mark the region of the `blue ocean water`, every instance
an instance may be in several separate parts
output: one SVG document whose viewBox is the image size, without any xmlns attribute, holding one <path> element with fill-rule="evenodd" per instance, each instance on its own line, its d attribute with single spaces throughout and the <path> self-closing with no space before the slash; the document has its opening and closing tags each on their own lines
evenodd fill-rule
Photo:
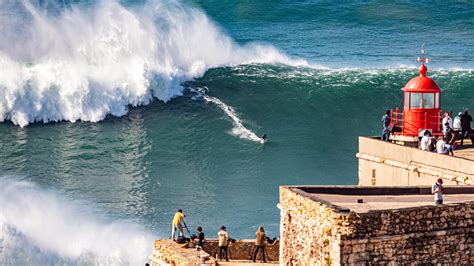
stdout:
<svg viewBox="0 0 474 266">
<path fill-rule="evenodd" d="M 147 260 L 154 238 L 169 236 L 171 216 L 180 207 L 187 214 L 186 221 L 191 230 L 201 224 L 207 236 L 214 237 L 220 225 L 226 225 L 233 238 L 251 238 L 258 226 L 263 225 L 270 236 L 279 234 L 278 186 L 291 184 L 357 184 L 357 135 L 379 135 L 381 114 L 388 108 L 401 106 L 401 87 L 418 72 L 416 60 L 423 44 L 431 61 L 429 73 L 443 89 L 442 108 L 454 112 L 473 107 L 474 4 L 468 1 L 426 1 L 394 3 L 390 1 L 358 1 L 335 3 L 324 1 L 45 1 L 4 1 L 0 3 L 0 133 L 0 264 L 91 264 L 139 264 Z M 257 137 L 266 133 L 270 140 L 262 145 Z"/>
</svg>

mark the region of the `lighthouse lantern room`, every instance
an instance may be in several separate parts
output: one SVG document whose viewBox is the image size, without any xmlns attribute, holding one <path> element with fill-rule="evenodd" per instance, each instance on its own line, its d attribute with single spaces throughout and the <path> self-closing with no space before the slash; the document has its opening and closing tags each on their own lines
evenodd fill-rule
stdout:
<svg viewBox="0 0 474 266">
<path fill-rule="evenodd" d="M 394 128 L 392 138 L 394 140 L 403 140 L 408 141 L 411 139 L 417 142 L 417 138 L 422 135 L 425 130 L 429 131 L 434 135 L 442 135 L 441 114 L 440 104 L 441 100 L 441 90 L 435 81 L 427 76 L 428 69 L 425 65 L 428 61 L 424 54 L 424 49 L 422 49 L 422 57 L 417 60 L 422 62 L 419 69 L 420 75 L 412 79 L 401 89 L 403 92 L 403 112 L 400 112 L 398 108 L 392 111 L 391 122 Z"/>
</svg>

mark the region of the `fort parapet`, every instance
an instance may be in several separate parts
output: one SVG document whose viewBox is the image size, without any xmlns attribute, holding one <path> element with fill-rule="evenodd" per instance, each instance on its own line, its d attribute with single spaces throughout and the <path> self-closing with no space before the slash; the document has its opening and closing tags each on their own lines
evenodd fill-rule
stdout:
<svg viewBox="0 0 474 266">
<path fill-rule="evenodd" d="M 171 240 L 165 240 L 156 240 L 154 243 L 153 253 L 151 257 L 151 266 L 179 265 L 182 266 L 209 265 L 230 265 L 228 266 L 237 265 L 261 265 L 258 262 L 261 259 L 260 254 L 257 258 L 257 264 L 252 262 L 252 257 L 255 250 L 255 240 L 238 240 L 232 243 L 229 243 L 229 262 L 215 260 L 218 246 L 218 239 L 207 239 L 203 248 L 200 252 L 193 248 L 186 248 L 179 244 Z M 265 252 L 268 263 L 262 265 L 278 265 L 279 255 L 279 240 L 276 240 L 274 243 L 265 245 Z"/>
<path fill-rule="evenodd" d="M 359 137 L 359 151 L 356 156 L 359 160 L 359 186 L 406 186 L 429 185 L 433 184 L 438 178 L 444 178 L 444 185 L 474 185 L 474 147 L 464 146 L 457 151 L 455 157 L 426 151 L 422 151 L 413 147 L 405 146 L 379 140 L 378 138 L 363 137 Z"/>
<path fill-rule="evenodd" d="M 308 187 L 280 187 L 280 200 L 279 207 L 281 211 L 280 230 L 280 265 L 319 265 L 400 263 L 439 264 L 474 264 L 474 230 L 472 218 L 474 214 L 474 187 L 445 187 L 445 205 L 435 206 L 429 187 L 368 187 L 346 186 L 310 186 Z"/>
</svg>

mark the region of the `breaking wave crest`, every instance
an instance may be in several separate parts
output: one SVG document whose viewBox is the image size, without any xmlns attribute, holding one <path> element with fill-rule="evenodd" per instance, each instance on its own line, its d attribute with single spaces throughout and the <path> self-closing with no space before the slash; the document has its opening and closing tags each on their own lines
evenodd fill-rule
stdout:
<svg viewBox="0 0 474 266">
<path fill-rule="evenodd" d="M 24 126 L 37 121 L 45 122 L 66 120 L 74 122 L 79 120 L 96 122 L 104 119 L 107 114 L 118 116 L 126 115 L 128 106 L 146 105 L 155 97 L 165 102 L 182 93 L 181 82 L 203 75 L 207 69 L 218 66 L 257 63 L 279 63 L 291 65 L 308 65 L 305 60 L 293 60 L 268 45 L 252 44 L 241 46 L 236 44 L 225 34 L 200 10 L 174 1 L 150 1 L 139 7 L 125 7 L 115 1 L 104 1 L 88 6 L 72 6 L 52 12 L 25 1 L 5 1 L 0 4 L 0 35 L 0 121 L 10 120 L 17 125 Z"/>
<path fill-rule="evenodd" d="M 63 265 L 67 264 L 98 265 L 144 265 L 151 252 L 153 240 L 152 236 L 135 225 L 127 223 L 108 223 L 100 220 L 93 214 L 93 210 L 87 209 L 84 204 L 74 202 L 53 193 L 45 191 L 31 183 L 0 178 L 0 265 Z"/>
</svg>

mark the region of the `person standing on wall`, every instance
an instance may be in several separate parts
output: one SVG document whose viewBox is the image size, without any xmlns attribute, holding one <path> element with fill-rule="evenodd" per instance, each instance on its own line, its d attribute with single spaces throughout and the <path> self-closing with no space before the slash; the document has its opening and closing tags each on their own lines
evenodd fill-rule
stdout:
<svg viewBox="0 0 474 266">
<path fill-rule="evenodd" d="M 453 128 L 455 131 L 459 131 L 459 133 L 460 133 L 462 129 L 461 124 L 461 118 L 462 112 L 459 112 L 457 116 L 454 117 L 453 124 Z"/>
<path fill-rule="evenodd" d="M 266 263 L 265 252 L 265 242 L 267 237 L 266 236 L 263 227 L 259 227 L 256 233 L 256 237 L 255 244 L 256 247 L 253 258 L 253 262 L 256 262 L 256 258 L 259 251 L 260 251 L 262 258 L 264 263 Z"/>
<path fill-rule="evenodd" d="M 171 238 L 174 242 L 175 238 L 175 233 L 177 229 L 179 231 L 178 236 L 184 236 L 184 232 L 182 222 L 184 217 L 186 217 L 183 213 L 182 209 L 179 209 L 175 214 L 172 223 L 172 229 Z"/>
<path fill-rule="evenodd" d="M 454 150 L 456 138 L 456 133 L 451 127 L 450 129 L 449 123 L 446 123 L 444 126 L 446 129 L 444 133 L 444 134 L 446 141 L 445 147 L 447 152 L 448 152 L 448 155 L 454 155 Z"/>
<path fill-rule="evenodd" d="M 198 227 L 197 228 L 197 238 L 195 239 L 196 243 L 196 245 L 202 248 L 203 248 L 204 244 L 205 236 L 203 232 L 203 230 L 201 226 L 200 226 Z"/>
<path fill-rule="evenodd" d="M 390 117 L 390 110 L 386 110 L 386 112 L 384 116 L 382 118 L 383 128 L 381 140 L 385 141 L 389 141 L 390 129 L 389 131 Z"/>
<path fill-rule="evenodd" d="M 218 247 L 218 256 L 221 262 L 225 254 L 225 257 L 226 261 L 229 261 L 228 256 L 228 242 L 229 236 L 226 230 L 226 228 L 225 226 L 221 226 L 220 230 L 218 233 L 218 238 L 219 242 Z"/>
<path fill-rule="evenodd" d="M 440 177 L 434 185 L 433 183 L 432 190 L 431 189 L 433 195 L 434 193 L 434 198 L 436 206 L 437 205 L 442 205 L 443 203 L 443 196 L 444 190 L 443 185 L 443 181 Z"/>
<path fill-rule="evenodd" d="M 461 145 L 463 145 L 464 138 L 471 134 L 471 126 L 472 118 L 467 109 L 466 109 L 464 113 L 460 116 L 461 120 L 461 126 L 462 130 L 461 135 Z M 473 138 L 471 136 L 471 142 Z"/>
<path fill-rule="evenodd" d="M 445 123 L 448 123 L 450 128 L 452 128 L 453 127 L 452 118 L 451 118 L 449 113 L 447 112 L 445 112 L 445 114 L 442 120 L 443 132 L 444 133 L 445 133 L 447 129 L 445 125 L 447 124 Z"/>
</svg>

